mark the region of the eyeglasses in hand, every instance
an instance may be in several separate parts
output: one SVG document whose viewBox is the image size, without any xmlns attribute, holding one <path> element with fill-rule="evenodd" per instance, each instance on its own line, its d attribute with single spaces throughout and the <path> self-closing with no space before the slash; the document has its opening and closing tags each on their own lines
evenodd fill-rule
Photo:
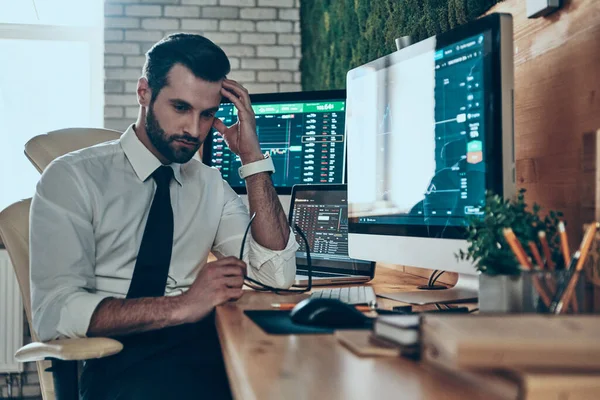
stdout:
<svg viewBox="0 0 600 400">
<path fill-rule="evenodd" d="M 277 294 L 284 293 L 306 293 L 312 289 L 312 266 L 309 243 L 305 235 L 298 225 L 294 224 L 295 229 L 302 239 L 306 247 L 307 257 L 308 280 L 308 284 L 306 287 L 297 289 L 282 289 L 269 286 L 247 276 L 245 276 L 245 285 L 257 291 L 270 291 Z M 241 246 L 239 259 L 243 260 L 244 251 L 247 235 L 256 216 L 255 212 L 250 219 L 244 234 Z"/>
</svg>

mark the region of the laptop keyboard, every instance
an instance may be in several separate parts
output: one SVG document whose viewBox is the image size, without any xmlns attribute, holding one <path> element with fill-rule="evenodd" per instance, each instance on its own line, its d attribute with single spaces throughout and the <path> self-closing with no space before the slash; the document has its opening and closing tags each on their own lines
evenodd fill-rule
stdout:
<svg viewBox="0 0 600 400">
<path fill-rule="evenodd" d="M 345 303 L 354 305 L 363 304 L 369 305 L 370 304 L 376 302 L 376 296 L 372 286 L 354 286 L 350 287 L 337 288 L 318 290 L 313 292 L 310 297 L 313 298 L 324 298 L 337 299 Z"/>
</svg>

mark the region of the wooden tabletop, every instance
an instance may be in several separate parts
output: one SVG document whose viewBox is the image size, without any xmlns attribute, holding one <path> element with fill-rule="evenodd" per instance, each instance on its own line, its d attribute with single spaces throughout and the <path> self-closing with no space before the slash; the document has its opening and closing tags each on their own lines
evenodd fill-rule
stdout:
<svg viewBox="0 0 600 400">
<path fill-rule="evenodd" d="M 298 302 L 307 295 L 278 295 L 250 291 L 237 302 L 219 307 L 217 311 L 217 323 L 228 375 L 235 399 L 372 399 L 487 399 L 491 397 L 459 383 L 450 376 L 416 362 L 398 357 L 359 357 L 338 342 L 333 335 L 268 335 L 242 313 L 249 309 L 269 309 L 272 303 Z M 377 292 L 397 290 L 414 290 L 417 285 L 423 284 L 424 279 L 385 268 L 378 268 L 375 279 L 370 283 Z M 380 306 L 387 308 L 401 303 L 379 298 Z"/>
</svg>

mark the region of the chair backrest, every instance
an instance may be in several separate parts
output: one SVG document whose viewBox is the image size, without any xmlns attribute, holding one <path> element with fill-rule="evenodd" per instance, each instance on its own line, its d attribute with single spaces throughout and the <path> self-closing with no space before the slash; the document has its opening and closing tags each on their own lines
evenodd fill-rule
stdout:
<svg viewBox="0 0 600 400">
<path fill-rule="evenodd" d="M 32 328 L 32 322 L 29 273 L 29 218 L 31 199 L 29 198 L 18 202 L 11 205 L 0 212 L 0 237 L 10 257 L 20 289 L 28 323 Z M 51 365 L 49 361 L 36 361 L 42 396 L 44 400 L 55 400 L 54 384 L 52 374 L 47 370 Z M 31 327 L 30 332 L 33 341 L 39 341 L 37 335 Z"/>
<path fill-rule="evenodd" d="M 39 135 L 29 140 L 25 145 L 25 154 L 35 167 L 40 173 L 55 159 L 65 154 L 101 143 L 118 139 L 122 133 L 114 130 L 95 128 L 70 128 L 53 131 Z"/>
<path fill-rule="evenodd" d="M 8 253 L 18 281 L 29 325 L 31 328 L 31 307 L 30 292 L 29 269 L 29 212 L 31 203 L 31 199 L 25 199 L 11 205 L 0 212 L 0 236 L 5 247 Z M 37 341 L 37 336 L 33 330 L 31 330 L 32 340 Z"/>
</svg>

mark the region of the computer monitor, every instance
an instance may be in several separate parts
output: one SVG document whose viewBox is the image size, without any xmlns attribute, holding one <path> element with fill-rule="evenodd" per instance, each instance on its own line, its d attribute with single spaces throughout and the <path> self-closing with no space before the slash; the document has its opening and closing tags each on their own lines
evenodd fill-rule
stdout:
<svg viewBox="0 0 600 400">
<path fill-rule="evenodd" d="M 346 90 L 333 90 L 331 91 L 316 91 L 254 94 L 250 95 L 252 106 L 256 116 L 256 130 L 263 153 L 268 153 L 273 160 L 276 171 L 272 177 L 278 195 L 289 195 L 294 184 L 339 184 L 345 182 L 345 110 Z M 205 141 L 202 158 L 204 163 L 219 169 L 223 177 L 238 194 L 246 194 L 245 181 L 238 176 L 238 169 L 241 165 L 240 159 L 229 150 L 222 137 L 217 133 L 212 133 Z M 228 126 L 237 122 L 237 110 L 232 103 L 222 103 L 216 115 Z"/>
<path fill-rule="evenodd" d="M 454 257 L 459 250 L 466 250 L 466 216 L 481 216 L 486 189 L 510 199 L 515 192 L 513 133 L 513 42 L 512 16 L 505 14 L 493 14 L 427 39 L 349 71 L 347 77 L 348 196 L 349 204 L 349 253 L 352 258 L 369 259 L 416 267 L 459 272 L 459 281 L 453 289 L 387 295 L 383 296 L 410 303 L 449 302 L 476 298 L 477 294 L 476 270 L 471 262 L 461 261 Z"/>
<path fill-rule="evenodd" d="M 370 261 L 353 259 L 348 256 L 348 226 L 347 203 L 347 188 L 345 184 L 323 184 L 321 185 L 295 185 L 292 190 L 292 196 L 289 214 L 290 225 L 298 225 L 306 236 L 310 249 L 313 280 L 313 285 L 361 282 L 366 282 L 374 278 L 375 268 L 375 263 Z M 296 253 L 297 274 L 295 285 L 306 285 L 308 278 L 307 249 L 300 236 L 296 233 L 296 239 L 300 246 Z"/>
</svg>

